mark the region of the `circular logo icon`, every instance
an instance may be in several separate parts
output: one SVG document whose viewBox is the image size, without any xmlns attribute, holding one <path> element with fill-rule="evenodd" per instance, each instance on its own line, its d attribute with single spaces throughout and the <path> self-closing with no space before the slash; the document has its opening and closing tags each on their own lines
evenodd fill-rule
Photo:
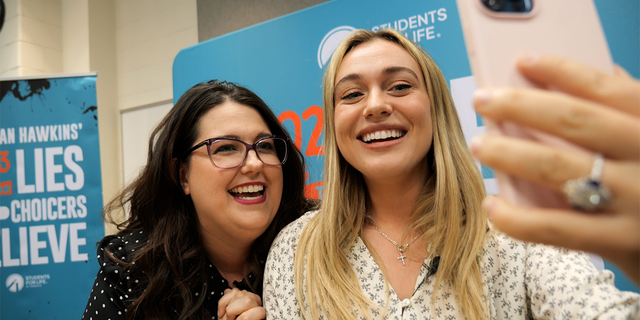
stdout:
<svg viewBox="0 0 640 320">
<path fill-rule="evenodd" d="M 318 49 L 318 62 L 321 69 L 328 63 L 333 53 L 344 37 L 356 29 L 350 26 L 340 26 L 328 32 L 322 40 L 320 45 Z"/>
<path fill-rule="evenodd" d="M 19 274 L 12 274 L 7 277 L 6 282 L 6 286 L 10 292 L 18 292 L 22 290 L 24 286 L 24 278 Z"/>
</svg>

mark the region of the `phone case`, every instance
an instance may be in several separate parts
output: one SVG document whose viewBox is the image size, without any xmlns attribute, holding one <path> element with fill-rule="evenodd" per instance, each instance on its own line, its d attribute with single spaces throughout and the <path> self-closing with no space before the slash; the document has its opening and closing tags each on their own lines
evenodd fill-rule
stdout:
<svg viewBox="0 0 640 320">
<path fill-rule="evenodd" d="M 516 58 L 523 53 L 542 53 L 555 55 L 576 60 L 612 74 L 614 66 L 596 9 L 592 0 L 532 0 L 532 11 L 527 13 L 496 13 L 484 6 L 481 0 L 457 0 L 462 27 L 472 72 L 478 87 L 533 87 L 534 85 L 520 75 L 515 66 Z M 565 196 L 552 190 L 518 178 L 496 171 L 495 174 L 500 194 L 514 203 L 542 207 L 569 208 Z M 488 132 L 495 132 L 506 135 L 529 139 L 564 148 L 587 151 L 566 141 L 532 129 L 505 122 L 499 124 L 483 119 Z"/>
<path fill-rule="evenodd" d="M 532 0 L 533 8 L 531 12 L 525 14 L 511 13 L 496 13 L 489 10 L 482 4 L 482 0 L 457 0 L 458 8 L 472 71 L 479 86 L 531 86 L 515 69 L 515 60 L 518 55 L 525 52 L 546 53 L 574 59 L 608 72 L 613 72 L 613 63 L 593 0 Z"/>
</svg>

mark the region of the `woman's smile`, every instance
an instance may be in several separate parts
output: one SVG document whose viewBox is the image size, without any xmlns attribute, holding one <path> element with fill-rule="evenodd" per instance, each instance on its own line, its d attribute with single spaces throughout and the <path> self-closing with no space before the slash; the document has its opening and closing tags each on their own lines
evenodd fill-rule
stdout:
<svg viewBox="0 0 640 320">
<path fill-rule="evenodd" d="M 238 203 L 250 205 L 251 204 L 256 204 L 263 203 L 266 199 L 266 184 L 259 182 L 252 182 L 243 184 L 237 186 L 228 191 L 228 192 Z"/>
<path fill-rule="evenodd" d="M 405 132 L 403 132 L 396 130 L 382 130 L 366 134 L 360 137 L 360 140 L 368 144 L 377 142 L 384 141 L 394 140 L 404 136 Z"/>
</svg>

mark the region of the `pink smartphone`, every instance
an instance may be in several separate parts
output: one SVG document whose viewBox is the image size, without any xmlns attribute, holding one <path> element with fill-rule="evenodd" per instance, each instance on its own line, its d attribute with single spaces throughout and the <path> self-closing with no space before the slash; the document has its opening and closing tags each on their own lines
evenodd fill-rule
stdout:
<svg viewBox="0 0 640 320">
<path fill-rule="evenodd" d="M 471 67 L 477 87 L 529 87 L 534 85 L 520 75 L 515 66 L 516 58 L 523 53 L 542 53 L 555 55 L 576 60 L 612 74 L 614 66 L 596 9 L 592 0 L 456 0 L 463 29 L 463 33 Z M 564 195 L 533 183 L 496 171 L 495 173 L 500 194 L 514 203 L 543 207 L 569 208 Z M 581 150 L 579 147 L 541 132 L 511 123 L 496 123 L 483 119 L 487 131 L 534 140 L 560 147 Z"/>
</svg>

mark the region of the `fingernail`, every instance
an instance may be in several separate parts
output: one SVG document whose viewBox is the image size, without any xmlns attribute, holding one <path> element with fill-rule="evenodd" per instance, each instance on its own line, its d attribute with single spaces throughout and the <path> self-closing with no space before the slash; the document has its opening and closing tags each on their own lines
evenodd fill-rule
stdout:
<svg viewBox="0 0 640 320">
<path fill-rule="evenodd" d="M 536 53 L 527 53 L 522 55 L 521 55 L 518 60 L 521 65 L 530 66 L 535 65 L 540 59 L 540 54 Z"/>
<path fill-rule="evenodd" d="M 477 154 L 480 150 L 482 146 L 483 140 L 484 135 L 478 135 L 474 137 L 473 137 L 470 143 L 470 150 L 473 155 Z"/>
<path fill-rule="evenodd" d="M 492 91 L 485 89 L 478 89 L 474 92 L 473 97 L 473 99 L 474 105 L 476 109 L 480 109 L 482 107 L 491 99 L 492 95 Z"/>
</svg>

